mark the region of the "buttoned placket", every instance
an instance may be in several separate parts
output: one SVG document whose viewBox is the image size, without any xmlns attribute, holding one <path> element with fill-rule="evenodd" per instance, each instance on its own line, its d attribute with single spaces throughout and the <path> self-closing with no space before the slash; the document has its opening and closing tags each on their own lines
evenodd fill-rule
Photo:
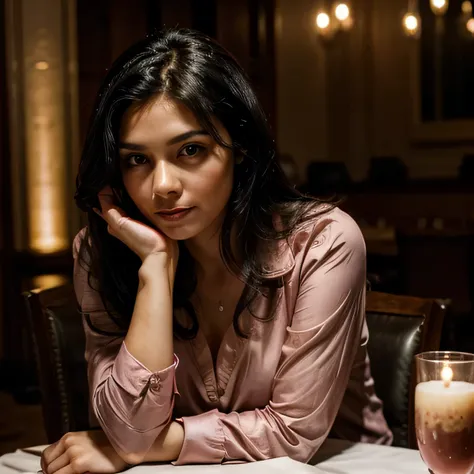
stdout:
<svg viewBox="0 0 474 474">
<path fill-rule="evenodd" d="M 196 363 L 204 384 L 209 400 L 213 403 L 218 404 L 219 400 L 225 395 L 226 388 L 238 359 L 242 353 L 244 342 L 236 335 L 231 325 L 224 335 L 219 348 L 215 367 L 213 362 L 211 352 L 204 334 L 199 330 L 196 338 L 191 341 L 191 346 L 195 357 Z"/>
</svg>

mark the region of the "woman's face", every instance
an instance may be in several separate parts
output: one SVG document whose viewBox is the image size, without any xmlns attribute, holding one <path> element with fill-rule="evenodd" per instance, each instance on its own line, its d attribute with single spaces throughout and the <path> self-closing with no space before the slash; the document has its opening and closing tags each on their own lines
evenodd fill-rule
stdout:
<svg viewBox="0 0 474 474">
<path fill-rule="evenodd" d="M 193 114 L 183 105 L 162 95 L 140 108 L 132 107 L 123 116 L 120 133 L 120 161 L 124 185 L 129 195 L 143 215 L 163 233 L 173 240 L 185 240 L 194 238 L 204 232 L 210 236 L 220 228 L 232 189 L 234 160 L 232 151 L 219 145 L 200 125 Z M 220 124 L 216 123 L 216 127 L 224 142 L 230 144 L 231 140 L 227 132 Z"/>
</svg>

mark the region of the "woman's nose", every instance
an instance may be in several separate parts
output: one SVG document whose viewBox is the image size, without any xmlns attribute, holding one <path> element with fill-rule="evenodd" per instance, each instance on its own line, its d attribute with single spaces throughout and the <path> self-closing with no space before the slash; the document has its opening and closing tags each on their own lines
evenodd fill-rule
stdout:
<svg viewBox="0 0 474 474">
<path fill-rule="evenodd" d="M 153 189 L 152 191 L 154 196 L 159 196 L 163 198 L 168 198 L 172 194 L 180 195 L 182 191 L 181 181 L 179 177 L 179 170 L 171 164 L 163 160 L 162 160 L 155 167 L 153 179 Z"/>
</svg>

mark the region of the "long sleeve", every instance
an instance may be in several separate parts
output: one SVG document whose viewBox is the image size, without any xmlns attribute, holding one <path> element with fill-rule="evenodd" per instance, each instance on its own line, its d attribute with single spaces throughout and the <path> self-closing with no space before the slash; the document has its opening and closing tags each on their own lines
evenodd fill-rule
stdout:
<svg viewBox="0 0 474 474">
<path fill-rule="evenodd" d="M 215 410 L 198 415 L 182 418 L 185 432 L 185 441 L 176 464 L 201 463 L 216 463 L 240 460 L 251 461 L 284 456 L 306 462 L 313 456 L 327 436 L 333 424 L 347 386 L 357 349 L 359 345 L 365 316 L 365 245 L 359 229 L 351 218 L 342 218 L 326 224 L 324 230 L 313 232 L 300 254 L 304 256 L 297 271 L 300 276 L 294 311 L 289 320 L 269 403 L 260 409 L 225 414 Z"/>
<path fill-rule="evenodd" d="M 159 434 L 171 419 L 174 403 L 174 397 L 177 392 L 175 380 L 175 371 L 178 361 L 175 355 L 174 364 L 162 371 L 153 373 L 132 356 L 127 349 L 122 336 L 115 336 L 119 331 L 106 312 L 99 293 L 89 285 L 87 265 L 78 255 L 81 241 L 84 235 L 82 230 L 76 237 L 73 244 L 74 262 L 74 286 L 78 302 L 84 315 L 88 315 L 94 327 L 100 329 L 101 333 L 91 329 L 84 318 L 84 327 L 86 338 L 86 350 L 85 355 L 88 365 L 88 379 L 93 413 L 110 441 L 118 452 L 140 454 L 147 452 Z"/>
</svg>

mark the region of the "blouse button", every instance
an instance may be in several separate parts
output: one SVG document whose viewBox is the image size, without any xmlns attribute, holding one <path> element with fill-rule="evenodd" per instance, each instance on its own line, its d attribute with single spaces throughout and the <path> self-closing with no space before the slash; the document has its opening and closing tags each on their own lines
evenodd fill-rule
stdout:
<svg viewBox="0 0 474 474">
<path fill-rule="evenodd" d="M 222 397 L 224 395 L 225 391 L 222 387 L 219 387 L 218 389 L 218 393 L 219 397 Z"/>
<path fill-rule="evenodd" d="M 157 388 L 159 386 L 159 382 L 158 378 L 154 375 L 152 375 L 149 380 L 151 388 Z"/>
</svg>

